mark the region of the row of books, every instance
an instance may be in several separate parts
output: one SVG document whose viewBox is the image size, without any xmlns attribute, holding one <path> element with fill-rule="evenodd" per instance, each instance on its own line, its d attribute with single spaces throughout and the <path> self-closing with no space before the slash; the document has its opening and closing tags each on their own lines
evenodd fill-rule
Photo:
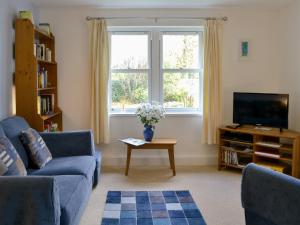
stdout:
<svg viewBox="0 0 300 225">
<path fill-rule="evenodd" d="M 48 86 L 48 71 L 43 68 L 41 69 L 43 70 L 39 70 L 38 75 L 38 87 L 41 88 L 47 88 Z"/>
<path fill-rule="evenodd" d="M 52 60 L 52 51 L 48 48 L 47 48 L 45 44 L 34 44 L 34 56 L 39 60 L 41 60 L 51 62 Z"/>
<path fill-rule="evenodd" d="M 55 98 L 54 94 L 49 94 L 51 95 L 42 95 L 38 96 L 37 103 L 38 110 L 37 108 L 38 114 L 43 115 L 47 115 L 53 113 L 54 113 L 55 105 Z"/>
<path fill-rule="evenodd" d="M 239 162 L 237 153 L 232 151 L 224 151 L 223 154 L 224 154 L 223 157 L 224 157 L 223 159 L 226 164 L 237 165 L 239 165 Z"/>
</svg>

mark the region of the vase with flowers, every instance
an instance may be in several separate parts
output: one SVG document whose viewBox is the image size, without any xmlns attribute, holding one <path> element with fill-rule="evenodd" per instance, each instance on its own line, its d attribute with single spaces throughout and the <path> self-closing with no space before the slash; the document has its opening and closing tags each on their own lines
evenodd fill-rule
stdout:
<svg viewBox="0 0 300 225">
<path fill-rule="evenodd" d="M 162 105 L 156 104 L 144 103 L 146 104 L 141 104 L 137 109 L 136 113 L 137 117 L 141 122 L 144 126 L 144 133 L 143 131 L 145 141 L 152 141 L 152 139 L 154 135 L 154 130 L 155 126 L 154 125 L 159 122 L 159 120 L 165 117 L 165 110 Z"/>
</svg>

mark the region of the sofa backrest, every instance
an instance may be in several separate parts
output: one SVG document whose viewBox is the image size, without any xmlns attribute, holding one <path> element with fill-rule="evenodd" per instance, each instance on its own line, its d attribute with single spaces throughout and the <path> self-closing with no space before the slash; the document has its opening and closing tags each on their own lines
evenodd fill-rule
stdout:
<svg viewBox="0 0 300 225">
<path fill-rule="evenodd" d="M 0 137 L 6 136 L 5 135 L 5 134 L 0 124 Z"/>
<path fill-rule="evenodd" d="M 27 155 L 26 150 L 20 140 L 20 135 L 22 131 L 29 128 L 29 126 L 27 122 L 21 117 L 13 116 L 15 117 L 10 117 L 1 121 L 0 124 L 3 129 L 5 134 L 9 139 L 16 149 L 21 158 L 23 162 L 25 167 L 28 168 L 29 160 Z"/>
</svg>

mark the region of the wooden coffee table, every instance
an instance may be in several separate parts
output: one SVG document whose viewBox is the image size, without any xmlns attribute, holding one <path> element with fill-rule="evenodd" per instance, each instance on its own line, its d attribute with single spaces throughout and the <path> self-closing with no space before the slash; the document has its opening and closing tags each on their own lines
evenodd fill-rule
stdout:
<svg viewBox="0 0 300 225">
<path fill-rule="evenodd" d="M 130 163 L 131 157 L 131 153 L 133 149 L 159 149 L 159 150 L 163 149 L 168 150 L 169 159 L 171 168 L 175 177 L 176 173 L 175 167 L 174 150 L 174 146 L 177 142 L 177 140 L 175 139 L 154 139 L 150 142 L 140 146 L 136 146 L 125 143 L 127 146 L 127 159 L 125 175 L 127 176 L 128 174 Z"/>
</svg>

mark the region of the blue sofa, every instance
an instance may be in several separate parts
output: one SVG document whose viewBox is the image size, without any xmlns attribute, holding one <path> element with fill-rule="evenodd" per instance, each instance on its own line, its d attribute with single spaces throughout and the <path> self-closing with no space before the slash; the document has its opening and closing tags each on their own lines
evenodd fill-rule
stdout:
<svg viewBox="0 0 300 225">
<path fill-rule="evenodd" d="M 100 154 L 96 155 L 94 145 L 92 133 L 90 131 L 74 132 L 50 133 L 40 133 L 52 154 L 53 159 L 42 169 L 33 169 L 27 154 L 26 150 L 20 141 L 19 137 L 22 130 L 29 128 L 27 123 L 22 117 L 11 117 L 0 121 L 0 136 L 6 136 L 14 146 L 19 154 L 27 170 L 28 175 L 23 177 L 19 176 L 0 176 L 0 224 L 7 225 L 77 225 L 88 201 L 93 186 L 97 186 L 100 169 Z"/>
<path fill-rule="evenodd" d="M 249 164 L 243 171 L 242 184 L 242 202 L 245 212 L 246 225 L 300 225 L 300 180 L 253 164 Z"/>
</svg>

